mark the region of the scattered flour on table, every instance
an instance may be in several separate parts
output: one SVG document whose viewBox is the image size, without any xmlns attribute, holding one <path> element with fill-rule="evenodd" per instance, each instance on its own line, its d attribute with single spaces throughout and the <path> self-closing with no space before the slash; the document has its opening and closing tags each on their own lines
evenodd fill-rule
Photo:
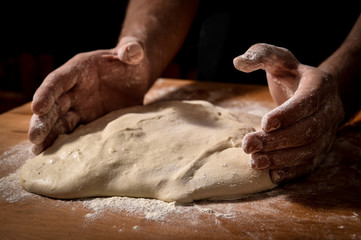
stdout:
<svg viewBox="0 0 361 240">
<path fill-rule="evenodd" d="M 15 172 L 5 177 L 0 179 L 0 198 L 10 203 L 14 203 L 19 201 L 24 200 L 30 197 L 35 196 L 39 198 L 38 196 L 28 192 L 24 190 L 21 186 L 19 182 L 18 176 L 18 172 Z"/>
<path fill-rule="evenodd" d="M 192 217 L 194 221 L 201 215 L 206 214 L 213 215 L 215 218 L 232 219 L 236 217 L 233 205 L 223 201 L 221 202 L 214 202 L 204 201 L 183 205 L 172 202 L 165 202 L 160 200 L 140 198 L 116 197 L 107 197 L 103 198 L 92 198 L 80 200 L 84 207 L 93 211 L 85 215 L 85 218 L 89 220 L 94 220 L 102 217 L 103 214 L 108 211 L 115 212 L 125 212 L 128 214 L 137 214 L 143 215 L 144 218 L 148 220 L 159 221 L 169 221 L 173 216 L 183 217 L 187 216 Z"/>
<path fill-rule="evenodd" d="M 4 169 L 5 168 L 10 169 L 10 171 L 15 171 L 22 166 L 22 165 L 26 160 L 34 157 L 35 155 L 31 152 L 32 144 L 28 141 L 24 141 L 16 145 L 2 153 L 0 156 L 0 169 Z"/>
<path fill-rule="evenodd" d="M 119 212 L 125 212 L 128 214 L 143 214 L 145 219 L 149 220 L 153 220 L 164 221 L 167 216 L 172 214 L 181 213 L 182 207 L 178 207 L 174 202 L 169 203 L 154 199 L 135 198 L 121 197 L 105 197 L 103 198 L 91 198 L 82 200 L 78 200 L 83 204 L 84 207 L 91 209 L 92 212 L 85 215 L 85 217 L 90 220 L 98 218 L 106 211 Z"/>
<path fill-rule="evenodd" d="M 10 174 L 1 178 L 0 179 L 0 199 L 3 199 L 9 203 L 13 203 L 18 201 L 23 200 L 32 196 L 40 197 L 23 190 L 19 182 L 18 175 L 18 171 L 22 164 L 28 159 L 35 157 L 31 150 L 31 143 L 27 141 L 24 141 L 6 151 L 0 155 L 0 171 L 5 168 L 7 172 L 10 171 Z"/>
</svg>

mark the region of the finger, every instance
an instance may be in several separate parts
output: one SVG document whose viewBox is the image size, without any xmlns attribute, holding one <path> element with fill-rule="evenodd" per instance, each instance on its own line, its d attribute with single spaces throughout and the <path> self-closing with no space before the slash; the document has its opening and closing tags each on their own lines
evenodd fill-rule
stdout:
<svg viewBox="0 0 361 240">
<path fill-rule="evenodd" d="M 135 65 L 139 64 L 144 57 L 144 52 L 142 47 L 139 43 L 135 42 L 130 42 L 132 43 L 128 43 L 121 47 L 118 51 L 118 58 L 123 62 L 130 65 Z"/>
<path fill-rule="evenodd" d="M 131 65 L 135 65 L 139 64 L 144 57 L 144 51 L 142 45 L 133 37 L 123 37 L 118 44 L 120 47 L 117 52 L 117 56 L 119 60 L 127 64 Z"/>
<path fill-rule="evenodd" d="M 308 145 L 294 148 L 286 149 L 263 153 L 255 153 L 251 155 L 251 167 L 256 170 L 267 169 L 275 169 L 280 168 L 293 167 L 304 164 L 308 162 L 313 160 L 316 156 L 319 150 L 318 148 L 320 147 L 319 142 L 314 142 Z"/>
<path fill-rule="evenodd" d="M 113 52 L 110 54 L 105 54 L 101 57 L 113 60 L 119 60 L 124 63 L 130 65 L 136 65 L 140 63 L 143 60 L 144 56 L 144 50 L 141 44 L 134 38 L 129 37 L 125 37 L 120 41 L 119 45 L 120 47 L 115 53 Z"/>
<path fill-rule="evenodd" d="M 268 132 L 275 130 L 279 128 L 288 126 L 306 117 L 313 115 L 320 107 L 323 104 L 328 100 L 328 96 L 336 96 L 333 80 L 329 79 L 331 77 L 326 75 L 318 76 L 314 76 L 322 73 L 309 72 L 303 74 L 304 81 L 301 80 L 298 89 L 292 97 L 282 104 L 265 115 L 262 119 L 261 128 L 262 126 L 263 131 Z M 311 83 L 308 82 L 320 78 L 324 79 L 319 83 L 319 85 L 323 84 L 319 87 L 317 82 Z M 338 103 L 334 108 L 339 107 Z"/>
<path fill-rule="evenodd" d="M 274 46 L 269 44 L 260 43 L 252 46 L 242 55 L 236 57 L 233 61 L 235 68 L 241 71 L 246 72 L 251 72 L 260 69 L 266 70 L 272 74 L 277 75 L 282 74 L 283 77 L 287 73 L 293 75 L 297 69 L 299 62 L 290 51 L 284 48 Z"/>
<path fill-rule="evenodd" d="M 68 95 L 64 95 L 57 100 L 53 105 L 50 111 L 44 115 L 39 116 L 34 114 L 31 119 L 30 124 L 28 136 L 30 141 L 35 144 L 38 144 L 44 141 L 44 140 L 49 133 L 52 128 L 57 120 L 61 117 L 70 109 L 71 105 L 71 100 Z"/>
<path fill-rule="evenodd" d="M 321 155 L 325 155 L 329 150 L 335 137 L 334 136 L 334 131 L 336 127 L 330 125 L 330 130 L 309 144 L 298 147 L 279 150 L 268 152 L 260 152 L 251 154 L 251 167 L 254 169 L 277 169 L 289 167 L 294 167 L 299 165 L 303 165 L 309 162 L 313 162 L 315 166 L 319 165 L 321 159 L 318 157 Z"/>
<path fill-rule="evenodd" d="M 270 176 L 273 183 L 278 184 L 285 182 L 304 176 L 309 173 L 314 169 L 312 162 L 306 164 L 295 167 L 291 167 L 280 169 L 271 170 L 270 172 Z"/>
<path fill-rule="evenodd" d="M 45 114 L 49 112 L 52 108 L 54 104 L 58 99 L 62 95 L 67 92 L 74 87 L 77 81 L 77 72 L 76 67 L 69 67 L 63 64 L 63 66 L 54 71 L 47 76 L 41 85 L 37 90 L 34 95 L 32 105 L 32 110 L 35 114 L 40 116 Z"/>
<path fill-rule="evenodd" d="M 314 171 L 325 158 L 326 156 L 325 152 L 323 152 L 315 156 L 315 158 L 311 161 L 305 162 L 304 164 L 291 167 L 288 167 L 276 169 L 271 170 L 270 173 L 271 180 L 276 184 L 278 184 L 299 178 Z"/>
<path fill-rule="evenodd" d="M 80 119 L 79 115 L 76 112 L 70 111 L 67 113 L 61 118 L 56 122 L 54 126 L 50 132 L 46 137 L 43 142 L 34 145 L 32 150 L 34 154 L 38 155 L 39 154 L 47 148 L 52 145 L 52 144 L 59 135 L 67 133 L 73 130 L 76 126 L 79 123 Z"/>
<path fill-rule="evenodd" d="M 293 125 L 275 130 L 276 131 L 266 132 L 262 131 L 249 133 L 244 137 L 243 144 L 243 149 L 247 154 L 261 151 L 264 152 L 272 151 L 300 146 L 307 144 L 313 141 L 319 137 L 328 127 L 326 124 L 335 121 L 336 113 L 333 107 L 334 106 L 333 102 L 328 102 L 323 104 L 317 112 L 313 115 L 300 120 Z M 260 145 L 255 149 L 256 144 Z"/>
</svg>

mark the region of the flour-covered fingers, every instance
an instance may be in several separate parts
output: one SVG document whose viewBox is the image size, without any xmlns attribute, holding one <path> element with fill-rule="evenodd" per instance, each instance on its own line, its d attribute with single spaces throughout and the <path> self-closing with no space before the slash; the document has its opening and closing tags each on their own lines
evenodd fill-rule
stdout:
<svg viewBox="0 0 361 240">
<path fill-rule="evenodd" d="M 314 169 L 312 163 L 309 163 L 295 167 L 291 167 L 280 169 L 271 170 L 270 173 L 271 180 L 276 184 L 280 184 L 284 182 L 298 178 L 302 176 L 304 176 L 309 173 Z"/>
<path fill-rule="evenodd" d="M 287 149 L 279 150 L 271 152 L 261 153 L 255 153 L 251 155 L 251 167 L 258 170 L 263 169 L 274 169 L 288 167 L 292 167 L 306 163 L 313 160 L 316 156 L 320 144 L 315 143 L 311 143 L 310 145 L 299 147 Z"/>
<path fill-rule="evenodd" d="M 71 106 L 71 98 L 67 95 L 63 95 L 55 102 L 49 112 L 41 116 L 34 114 L 31 119 L 30 124 L 28 136 L 30 141 L 35 144 L 39 144 L 44 141 L 56 122 L 60 118 L 67 113 Z"/>
<path fill-rule="evenodd" d="M 303 164 L 304 165 L 299 165 L 291 167 L 287 167 L 283 168 L 270 170 L 270 176 L 273 183 L 279 184 L 304 176 L 310 173 L 317 168 L 326 156 L 325 152 L 320 154 L 316 155 L 313 161 L 309 161 Z"/>
<path fill-rule="evenodd" d="M 54 71 L 47 76 L 41 85 L 37 90 L 34 95 L 32 105 L 32 111 L 36 114 L 41 116 L 47 113 L 52 109 L 54 104 L 57 102 L 60 97 L 66 93 L 72 88 L 74 87 L 78 79 L 78 75 L 77 66 L 70 67 L 64 64 L 63 66 Z"/>
<path fill-rule="evenodd" d="M 306 145 L 301 146 L 292 148 L 288 148 L 269 152 L 259 152 L 251 154 L 251 167 L 254 169 L 276 169 L 288 167 L 292 167 L 306 164 L 309 162 L 311 162 L 319 164 L 321 162 L 316 162 L 318 156 L 327 152 L 333 141 L 333 137 L 331 135 L 331 131 L 326 132 L 328 133 L 323 134 L 318 138 L 314 141 Z"/>
<path fill-rule="evenodd" d="M 80 119 L 79 115 L 75 112 L 71 111 L 69 111 L 61 118 L 55 123 L 53 127 L 49 133 L 43 141 L 34 145 L 32 150 L 34 154 L 39 154 L 51 145 L 54 141 L 59 135 L 67 133 L 73 130 L 76 126 L 79 123 Z"/>
<path fill-rule="evenodd" d="M 243 149 L 245 153 L 267 152 L 296 147 L 305 145 L 313 141 L 321 135 L 325 130 L 325 125 L 323 121 L 317 121 L 317 119 L 313 117 L 309 117 L 301 121 L 296 124 L 273 132 L 267 133 L 262 131 L 249 133 L 244 137 L 243 144 Z"/>
<path fill-rule="evenodd" d="M 308 144 L 321 136 L 324 132 L 328 130 L 330 123 L 334 122 L 337 114 L 334 110 L 334 101 L 330 101 L 322 105 L 315 114 L 300 120 L 293 125 L 275 130 L 276 131 L 266 132 L 262 131 L 249 133 L 244 137 L 243 148 L 246 153 L 265 152 L 278 150 L 287 148 L 291 148 Z M 258 147 L 254 146 L 258 145 Z"/>
</svg>

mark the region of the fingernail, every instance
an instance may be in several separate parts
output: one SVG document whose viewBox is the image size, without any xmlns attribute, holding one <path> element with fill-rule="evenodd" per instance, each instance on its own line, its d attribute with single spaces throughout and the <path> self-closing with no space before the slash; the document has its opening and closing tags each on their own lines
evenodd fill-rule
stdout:
<svg viewBox="0 0 361 240">
<path fill-rule="evenodd" d="M 263 147 L 263 145 L 262 141 L 255 137 L 248 139 L 244 142 L 244 147 L 245 145 L 244 151 L 247 153 L 252 153 L 260 151 Z"/>
<path fill-rule="evenodd" d="M 265 169 L 269 167 L 270 165 L 270 161 L 268 157 L 266 156 L 259 156 L 258 158 L 254 159 L 252 157 L 251 162 L 251 167 L 254 169 Z"/>
<path fill-rule="evenodd" d="M 43 151 L 43 146 L 41 145 L 33 145 L 32 150 L 33 154 L 38 155 Z"/>
<path fill-rule="evenodd" d="M 272 131 L 277 129 L 281 126 L 281 122 L 276 118 L 270 118 L 272 119 L 268 119 L 267 123 L 266 121 L 266 126 L 264 127 L 264 131 L 267 132 Z"/>
<path fill-rule="evenodd" d="M 280 170 L 273 170 L 275 171 L 271 171 L 271 180 L 275 183 L 279 183 L 283 181 L 285 179 L 286 175 L 284 171 Z"/>
</svg>

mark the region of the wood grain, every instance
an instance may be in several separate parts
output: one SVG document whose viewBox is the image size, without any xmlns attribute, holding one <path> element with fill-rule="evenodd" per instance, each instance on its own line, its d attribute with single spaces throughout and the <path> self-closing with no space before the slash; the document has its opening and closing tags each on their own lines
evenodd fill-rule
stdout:
<svg viewBox="0 0 361 240">
<path fill-rule="evenodd" d="M 148 219 L 142 211 L 119 211 L 105 207 L 103 212 L 94 218 L 88 218 L 95 212 L 83 204 L 82 200 L 66 201 L 51 199 L 23 192 L 17 183 L 14 173 L 29 154 L 21 154 L 21 151 L 29 151 L 30 144 L 27 140 L 27 132 L 31 114 L 30 103 L 0 115 L 0 239 L 361 239 L 361 170 L 357 148 L 351 144 L 358 141 L 361 131 L 356 127 L 341 133 L 325 163 L 316 171 L 303 179 L 283 185 L 271 191 L 253 195 L 237 201 L 211 202 L 204 201 L 184 206 L 176 206 L 177 211 L 166 215 L 161 219 Z M 254 104 L 263 111 L 275 107 L 265 86 L 237 85 L 165 79 L 159 79 L 144 99 L 146 103 L 163 100 L 178 99 L 203 99 L 225 107 L 250 109 Z"/>
</svg>

